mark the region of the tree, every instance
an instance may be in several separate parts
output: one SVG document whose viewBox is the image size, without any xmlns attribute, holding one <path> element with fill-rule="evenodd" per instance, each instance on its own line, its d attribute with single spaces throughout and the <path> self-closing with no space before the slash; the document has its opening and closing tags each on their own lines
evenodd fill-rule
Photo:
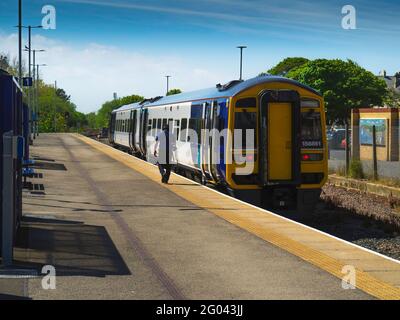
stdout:
<svg viewBox="0 0 400 320">
<path fill-rule="evenodd" d="M 169 90 L 167 94 L 166 95 L 168 96 L 182 93 L 182 92 L 181 90 L 176 88 L 177 89 L 173 89 Z"/>
<path fill-rule="evenodd" d="M 86 114 L 86 118 L 88 125 L 89 128 L 94 129 L 98 129 L 97 122 L 96 113 L 94 112 L 90 112 L 92 113 Z"/>
<path fill-rule="evenodd" d="M 65 132 L 77 130 L 87 126 L 87 120 L 84 114 L 76 110 L 76 105 L 69 101 L 69 99 L 64 90 L 60 88 L 55 91 L 53 87 L 44 83 L 44 82 L 40 80 L 39 85 L 39 127 L 41 132 Z M 60 96 L 59 92 L 65 93 Z"/>
<path fill-rule="evenodd" d="M 308 59 L 301 57 L 289 57 L 280 62 L 274 67 L 268 70 L 267 74 L 268 73 L 274 75 L 284 76 L 290 71 L 302 66 L 303 65 L 309 61 Z M 267 73 L 262 73 L 261 75 L 265 74 Z"/>
<path fill-rule="evenodd" d="M 64 89 L 60 88 L 57 88 L 57 89 L 56 93 L 58 97 L 59 97 L 65 101 L 67 102 L 70 101 L 70 95 L 67 95 Z"/>
<path fill-rule="evenodd" d="M 394 88 L 389 88 L 387 96 L 385 100 L 385 105 L 392 108 L 400 108 L 400 92 L 395 90 Z"/>
<path fill-rule="evenodd" d="M 330 123 L 336 121 L 344 122 L 348 120 L 352 108 L 379 106 L 383 105 L 384 100 L 387 95 L 387 88 L 385 82 L 370 72 L 361 67 L 356 63 L 350 60 L 345 61 L 337 59 L 333 60 L 319 59 L 318 60 L 310 61 L 303 65 L 290 71 L 286 76 L 292 78 L 317 90 L 324 96 L 327 113 L 327 118 Z"/>
<path fill-rule="evenodd" d="M 96 122 L 97 128 L 108 127 L 109 124 L 110 114 L 113 110 L 118 108 L 124 105 L 131 104 L 133 103 L 142 101 L 144 99 L 142 96 L 136 95 L 131 95 L 129 96 L 123 97 L 121 98 L 108 101 L 103 104 L 100 109 L 96 115 Z"/>
</svg>

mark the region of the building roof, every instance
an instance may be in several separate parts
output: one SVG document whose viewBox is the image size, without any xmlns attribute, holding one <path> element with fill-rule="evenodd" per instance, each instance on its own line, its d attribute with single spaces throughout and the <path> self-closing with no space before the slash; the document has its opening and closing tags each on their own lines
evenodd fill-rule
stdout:
<svg viewBox="0 0 400 320">
<path fill-rule="evenodd" d="M 190 101 L 210 99 L 215 99 L 234 96 L 247 89 L 260 84 L 272 82 L 280 82 L 292 84 L 303 88 L 317 95 L 321 96 L 320 93 L 310 87 L 288 78 L 277 76 L 267 75 L 263 75 L 240 82 L 236 81 L 230 82 L 231 86 L 228 85 L 226 89 L 223 89 L 224 86 L 210 88 L 167 96 L 159 97 L 153 101 L 147 101 L 141 104 L 148 106 L 155 106 L 179 103 Z M 121 111 L 141 106 L 139 103 L 132 104 L 123 106 L 115 111 Z"/>
<path fill-rule="evenodd" d="M 391 88 L 400 93 L 400 75 L 398 74 L 394 76 L 380 75 L 379 74 L 378 78 L 383 79 L 386 83 L 388 88 Z"/>
</svg>

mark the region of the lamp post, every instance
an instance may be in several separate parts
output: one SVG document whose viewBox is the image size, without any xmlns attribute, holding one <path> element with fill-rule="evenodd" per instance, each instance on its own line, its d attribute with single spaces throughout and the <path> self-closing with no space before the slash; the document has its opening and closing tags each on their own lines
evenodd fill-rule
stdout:
<svg viewBox="0 0 400 320">
<path fill-rule="evenodd" d="M 167 84 L 166 91 L 166 95 L 168 95 L 169 89 L 169 78 L 172 76 L 169 75 L 167 75 L 165 76 L 167 81 L 166 84 Z"/>
<path fill-rule="evenodd" d="M 47 66 L 47 64 L 38 64 L 36 65 L 37 69 L 36 89 L 37 93 L 36 98 L 37 99 L 36 102 L 35 119 L 34 134 L 34 139 L 36 135 L 39 135 L 38 116 L 39 118 L 39 99 L 38 101 L 39 95 L 38 96 L 39 90 L 39 75 L 40 75 L 39 71 L 39 67 L 43 66 Z"/>
<path fill-rule="evenodd" d="M 22 88 L 22 0 L 18 0 L 18 43 L 19 53 L 18 51 L 19 59 L 19 76 L 18 78 L 19 84 Z"/>
<path fill-rule="evenodd" d="M 237 46 L 238 49 L 240 49 L 240 76 L 239 80 L 242 80 L 242 63 L 243 53 L 243 49 L 247 48 L 247 46 Z"/>
<path fill-rule="evenodd" d="M 38 25 L 39 26 L 34 26 L 28 25 L 30 26 L 20 26 L 23 28 L 27 28 L 28 30 L 28 46 L 25 46 L 25 51 L 29 52 L 28 53 L 28 77 L 30 78 L 32 77 L 31 68 L 31 33 L 32 29 L 37 28 L 42 28 L 42 26 Z M 32 111 L 33 104 L 31 100 L 32 100 L 31 94 L 32 96 L 32 91 L 30 87 L 28 89 L 28 103 L 29 109 L 31 109 Z M 35 134 L 34 137 L 35 139 Z"/>
<path fill-rule="evenodd" d="M 35 79 L 34 86 L 32 102 L 31 115 L 32 115 L 34 111 L 38 109 L 37 103 L 38 101 L 38 80 L 36 82 L 36 78 L 38 79 L 38 77 L 36 74 L 36 53 L 39 52 L 43 52 L 46 50 L 40 49 L 31 49 L 31 50 L 33 54 L 33 65 L 32 63 L 33 69 L 33 79 Z M 31 130 L 30 131 L 33 135 L 34 140 L 36 137 L 33 121 L 32 122 L 33 126 L 31 126 Z"/>
</svg>

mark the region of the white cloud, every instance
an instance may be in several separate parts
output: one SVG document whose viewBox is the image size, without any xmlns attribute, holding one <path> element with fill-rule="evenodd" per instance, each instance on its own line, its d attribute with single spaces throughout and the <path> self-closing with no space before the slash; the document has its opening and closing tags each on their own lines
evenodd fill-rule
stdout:
<svg viewBox="0 0 400 320">
<path fill-rule="evenodd" d="M 218 70 L 214 68 L 210 71 L 199 63 L 195 65 L 191 62 L 177 56 L 159 55 L 150 55 L 109 46 L 93 43 L 77 48 L 64 43 L 55 41 L 42 36 L 33 36 L 32 41 L 34 48 L 47 50 L 37 55 L 36 63 L 49 65 L 41 69 L 41 75 L 46 83 L 53 83 L 57 79 L 57 85 L 65 89 L 77 106 L 78 110 L 85 113 L 98 110 L 102 103 L 113 98 L 113 92 L 117 92 L 118 96 L 124 96 L 130 94 L 139 94 L 148 97 L 164 94 L 166 85 L 164 75 L 172 75 L 170 88 L 181 88 L 184 92 L 212 86 L 221 81 L 229 80 L 231 77 L 222 71 L 222 67 Z M 11 57 L 17 56 L 17 34 L 4 35 L 0 34 L 0 52 L 9 53 Z"/>
</svg>

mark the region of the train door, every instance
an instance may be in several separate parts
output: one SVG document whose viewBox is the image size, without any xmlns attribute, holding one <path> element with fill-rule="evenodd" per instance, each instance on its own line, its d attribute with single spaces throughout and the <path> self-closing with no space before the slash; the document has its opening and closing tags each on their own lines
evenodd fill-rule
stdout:
<svg viewBox="0 0 400 320">
<path fill-rule="evenodd" d="M 296 184 L 300 184 L 300 97 L 297 91 L 287 90 L 268 90 L 263 93 L 261 97 L 260 108 L 260 155 L 259 170 L 261 183 L 265 185 L 277 183 Z"/>
<path fill-rule="evenodd" d="M 217 181 L 217 161 L 218 163 L 217 155 L 218 153 L 216 149 L 220 147 L 216 141 L 216 132 L 212 129 L 217 129 L 216 123 L 217 117 L 217 111 L 218 105 L 217 101 L 213 101 L 211 104 L 207 103 L 204 104 L 204 117 L 202 137 L 202 167 L 203 175 L 208 179 L 212 178 L 215 181 Z"/>
<path fill-rule="evenodd" d="M 116 118 L 116 113 L 111 113 L 109 124 L 109 143 L 112 144 L 114 143 L 114 137 L 116 125 L 115 126 Z"/>
<path fill-rule="evenodd" d="M 131 110 L 131 130 L 130 134 L 131 138 L 131 147 L 133 151 L 137 151 L 136 142 L 136 131 L 137 123 L 136 125 L 137 115 L 137 110 Z"/>
<path fill-rule="evenodd" d="M 141 152 L 143 156 L 146 156 L 147 144 L 146 146 L 147 131 L 148 113 L 148 109 L 141 109 L 140 116 L 140 146 Z"/>
<path fill-rule="evenodd" d="M 218 165 L 220 164 L 221 156 L 221 147 L 220 130 L 222 130 L 220 123 L 220 119 L 219 114 L 220 110 L 219 106 L 218 101 L 213 101 L 212 105 L 211 116 L 212 127 L 213 129 L 211 138 L 212 140 L 210 153 L 211 163 L 210 161 L 211 167 L 211 173 L 215 181 L 219 181 L 219 176 Z"/>
<path fill-rule="evenodd" d="M 128 129 L 129 127 L 128 134 L 129 146 L 132 151 L 133 147 L 133 115 L 133 110 L 131 110 L 129 116 L 129 122 Z"/>
</svg>

